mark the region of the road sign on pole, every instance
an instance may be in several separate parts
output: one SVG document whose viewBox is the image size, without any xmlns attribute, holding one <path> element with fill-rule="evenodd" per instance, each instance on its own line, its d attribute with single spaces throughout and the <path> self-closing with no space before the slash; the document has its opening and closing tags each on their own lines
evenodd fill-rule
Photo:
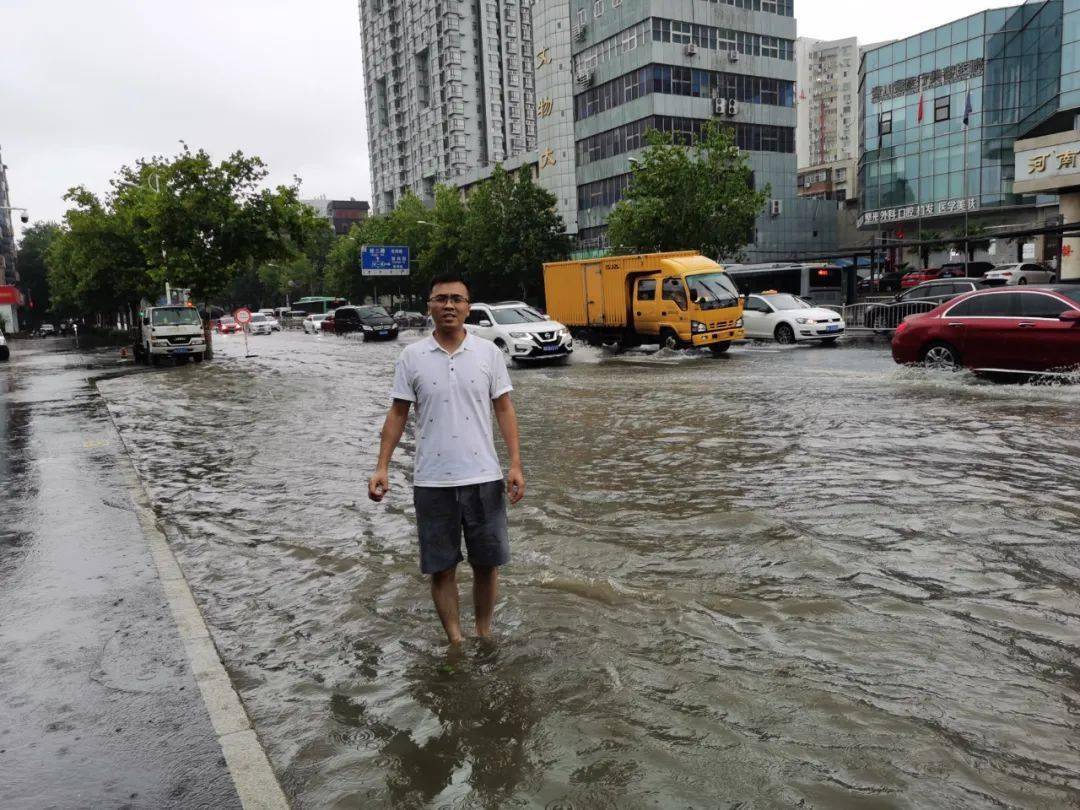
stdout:
<svg viewBox="0 0 1080 810">
<path fill-rule="evenodd" d="M 362 276 L 408 276 L 410 265 L 410 251 L 409 246 L 363 245 L 361 251 L 361 266 Z"/>
<path fill-rule="evenodd" d="M 245 345 L 245 357 L 250 357 L 248 346 L 248 324 L 250 323 L 252 315 L 251 311 L 245 307 L 240 307 L 234 313 L 234 317 L 237 323 L 241 324 Z"/>
</svg>

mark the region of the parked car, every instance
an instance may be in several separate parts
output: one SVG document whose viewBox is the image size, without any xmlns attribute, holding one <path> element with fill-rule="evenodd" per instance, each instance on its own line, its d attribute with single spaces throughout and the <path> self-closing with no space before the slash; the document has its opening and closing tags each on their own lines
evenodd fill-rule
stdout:
<svg viewBox="0 0 1080 810">
<path fill-rule="evenodd" d="M 529 361 L 559 359 L 564 360 L 573 352 L 573 341 L 569 331 L 563 324 L 547 318 L 528 305 L 518 302 L 505 302 L 496 304 L 474 303 L 466 320 L 467 331 L 494 342 L 506 356 L 515 361 Z"/>
<path fill-rule="evenodd" d="M 809 340 L 831 345 L 845 332 L 845 324 L 841 316 L 835 311 L 814 306 L 798 296 L 786 293 L 765 292 L 749 295 L 744 306 L 743 319 L 746 338 L 773 339 L 782 344 L 792 344 Z"/>
<path fill-rule="evenodd" d="M 937 279 L 941 274 L 941 268 L 926 268 L 926 269 L 907 272 L 901 277 L 900 284 L 900 289 L 908 289 L 925 282 Z"/>
<path fill-rule="evenodd" d="M 319 313 L 312 313 L 304 317 L 302 324 L 303 331 L 308 334 L 317 334 L 321 332 L 323 323 L 329 316 L 329 314 Z"/>
<path fill-rule="evenodd" d="M 262 334 L 269 335 L 273 331 L 270 318 L 261 312 L 254 312 L 251 316 L 248 326 L 249 333 L 252 335 L 258 335 Z"/>
<path fill-rule="evenodd" d="M 425 315 L 419 312 L 399 310 L 393 313 L 392 318 L 397 323 L 400 328 L 417 327 L 421 327 L 424 325 Z"/>
<path fill-rule="evenodd" d="M 354 332 L 361 332 L 366 340 L 384 339 L 391 340 L 398 338 L 399 327 L 383 306 L 374 305 L 351 305 L 337 308 L 334 312 L 332 319 L 328 318 L 324 323 L 324 329 L 327 323 L 333 322 L 333 331 L 339 334 Z"/>
<path fill-rule="evenodd" d="M 9 360 L 10 355 L 10 351 L 2 330 L 0 330 L 0 362 Z"/>
<path fill-rule="evenodd" d="M 877 330 L 894 329 L 908 315 L 930 311 L 940 304 L 965 293 L 971 292 L 984 286 L 981 279 L 956 278 L 922 283 L 895 296 L 891 302 L 876 303 L 868 305 L 865 311 L 864 322 L 867 327 Z"/>
<path fill-rule="evenodd" d="M 234 334 L 241 332 L 241 325 L 232 316 L 222 315 L 215 323 L 214 330 L 221 334 Z"/>
<path fill-rule="evenodd" d="M 964 262 L 948 262 L 941 265 L 938 278 L 956 278 L 960 277 L 975 278 L 982 278 L 986 273 L 994 268 L 993 263 L 988 261 L 974 261 Z"/>
<path fill-rule="evenodd" d="M 908 316 L 898 327 L 892 338 L 892 354 L 896 363 L 921 365 L 938 369 L 954 369 L 961 366 L 984 372 L 1004 371 L 1025 373 L 1052 372 L 1080 368 L 1080 285 L 1058 285 L 1009 289 L 993 288 L 974 292 L 950 301 L 925 314 Z"/>
<path fill-rule="evenodd" d="M 986 274 L 983 280 L 988 285 L 998 286 L 1036 284 L 1053 284 L 1056 280 L 1056 273 L 1040 264 L 1032 263 L 1014 263 L 998 265 Z"/>
<path fill-rule="evenodd" d="M 49 337 L 57 335 L 57 330 L 54 324 L 48 323 L 41 323 L 38 328 L 38 335 L 41 337 Z"/>
</svg>

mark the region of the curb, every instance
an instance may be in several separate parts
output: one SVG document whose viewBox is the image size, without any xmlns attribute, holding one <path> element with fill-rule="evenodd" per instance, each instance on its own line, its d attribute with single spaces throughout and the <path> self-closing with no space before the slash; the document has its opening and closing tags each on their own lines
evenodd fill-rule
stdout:
<svg viewBox="0 0 1080 810">
<path fill-rule="evenodd" d="M 101 396 L 123 451 L 122 469 L 137 518 L 152 556 L 187 657 L 238 795 L 245 810 L 289 810 L 290 806 L 239 697 L 233 687 L 202 615 L 173 552 L 159 527 L 147 494 L 138 478 L 126 444 L 117 426 L 107 399 Z"/>
</svg>

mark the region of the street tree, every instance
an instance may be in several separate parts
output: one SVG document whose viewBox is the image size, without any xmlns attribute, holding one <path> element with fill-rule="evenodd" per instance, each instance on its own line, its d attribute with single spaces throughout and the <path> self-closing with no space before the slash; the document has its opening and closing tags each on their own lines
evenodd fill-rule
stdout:
<svg viewBox="0 0 1080 810">
<path fill-rule="evenodd" d="M 556 207 L 557 200 L 551 193 L 534 183 L 527 167 L 512 175 L 497 165 L 490 179 L 479 185 L 468 197 L 466 217 L 461 239 L 462 254 L 460 264 L 477 296 L 499 298 L 537 298 L 542 290 L 542 266 L 544 262 L 566 258 L 570 250 L 570 239 Z"/>
<path fill-rule="evenodd" d="M 731 128 L 710 123 L 703 130 L 700 137 L 689 146 L 675 142 L 672 136 L 652 130 L 646 136 L 647 146 L 640 159 L 632 163 L 630 184 L 608 218 L 608 237 L 616 252 L 626 253 L 693 249 L 713 258 L 736 258 L 744 246 L 753 240 L 754 223 L 770 194 L 769 186 L 757 192 L 753 186 L 753 174 L 747 156 L 736 146 Z"/>
<path fill-rule="evenodd" d="M 224 294 L 237 276 L 269 261 L 287 261 L 299 256 L 312 237 L 327 226 L 310 208 L 299 201 L 297 184 L 264 188 L 267 170 L 263 161 L 238 151 L 217 163 L 203 150 L 193 151 L 184 143 L 180 152 L 172 157 L 155 156 L 121 168 L 103 199 L 78 186 L 65 197 L 71 203 L 59 238 L 49 252 L 50 283 L 56 299 L 73 308 L 117 311 L 137 306 L 140 297 L 157 298 L 166 283 L 191 289 L 197 300 L 209 302 Z"/>
<path fill-rule="evenodd" d="M 22 285 L 28 294 L 32 313 L 31 317 L 36 322 L 42 315 L 50 310 L 51 303 L 47 275 L 46 254 L 51 244 L 61 233 L 61 227 L 55 222 L 40 222 L 29 226 L 23 230 L 17 254 L 16 262 Z"/>
</svg>

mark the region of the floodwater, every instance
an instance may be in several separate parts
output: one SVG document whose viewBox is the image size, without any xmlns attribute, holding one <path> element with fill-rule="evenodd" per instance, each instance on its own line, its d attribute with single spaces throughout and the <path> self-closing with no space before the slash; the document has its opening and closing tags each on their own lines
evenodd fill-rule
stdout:
<svg viewBox="0 0 1080 810">
<path fill-rule="evenodd" d="M 1007 386 L 895 367 L 883 342 L 817 347 L 738 346 L 721 359 L 682 353 L 611 357 L 583 348 L 567 367 L 513 369 L 529 493 L 511 513 L 513 561 L 505 570 L 496 641 L 448 654 L 417 561 L 409 479 L 415 443 L 410 428 L 392 466 L 392 490 L 381 506 L 365 497 L 395 359 L 403 343 L 377 344 L 292 333 L 251 339 L 248 358 L 239 337 L 219 338 L 216 361 L 108 380 L 100 385 L 272 762 L 297 807 L 559 808 L 876 807 L 1059 807 L 1080 805 L 1080 430 L 1080 386 Z M 467 573 L 462 570 L 463 619 L 471 621 Z"/>
</svg>

